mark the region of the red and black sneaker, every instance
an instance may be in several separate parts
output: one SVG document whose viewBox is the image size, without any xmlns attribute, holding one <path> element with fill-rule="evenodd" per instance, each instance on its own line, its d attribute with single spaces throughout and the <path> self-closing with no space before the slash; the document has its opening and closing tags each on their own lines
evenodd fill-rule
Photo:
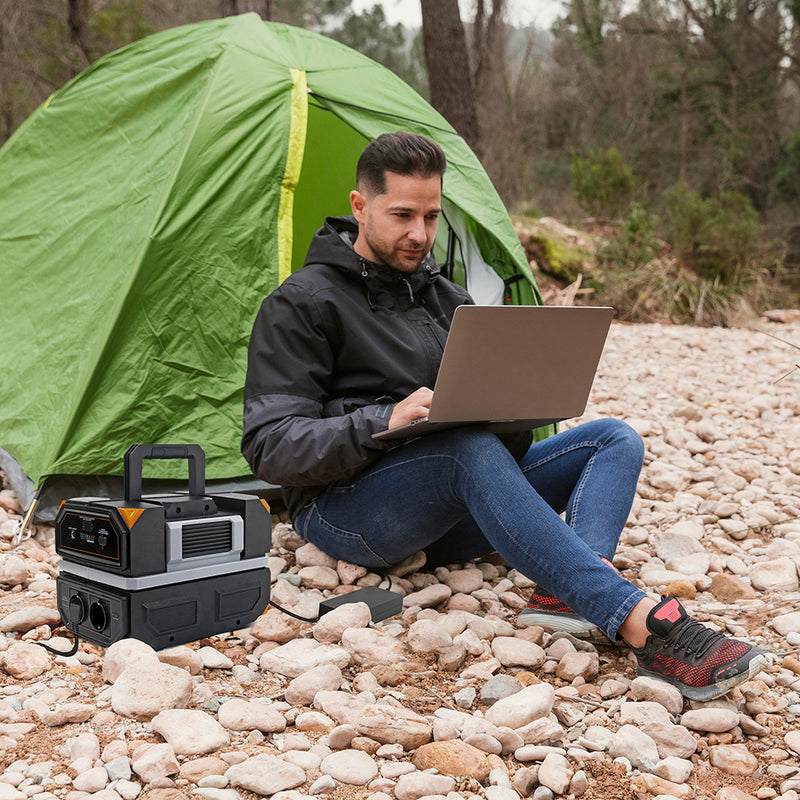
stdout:
<svg viewBox="0 0 800 800">
<path fill-rule="evenodd" d="M 519 614 L 517 622 L 518 626 L 539 626 L 549 632 L 567 632 L 578 638 L 601 640 L 607 638 L 598 627 L 575 612 L 553 595 L 540 587 L 536 587 L 533 592 L 527 605 Z"/>
<path fill-rule="evenodd" d="M 643 648 L 633 650 L 638 660 L 637 674 L 662 679 L 675 686 L 689 699 L 704 701 L 723 695 L 732 688 L 754 676 L 767 666 L 767 660 L 762 651 L 744 642 L 727 637 L 706 627 L 689 616 L 675 597 L 666 596 L 648 615 L 646 625 L 650 633 Z"/>
</svg>

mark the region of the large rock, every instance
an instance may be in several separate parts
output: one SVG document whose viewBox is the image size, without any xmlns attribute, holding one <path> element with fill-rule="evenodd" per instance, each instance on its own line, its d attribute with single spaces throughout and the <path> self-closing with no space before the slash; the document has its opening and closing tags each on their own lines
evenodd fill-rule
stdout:
<svg viewBox="0 0 800 800">
<path fill-rule="evenodd" d="M 202 779 L 209 776 L 222 776 L 231 765 L 219 758 L 214 756 L 208 756 L 203 758 L 186 761 L 180 766 L 180 776 L 193 783 L 197 783 Z"/>
<path fill-rule="evenodd" d="M 551 752 L 544 759 L 538 771 L 538 779 L 540 784 L 550 789 L 555 795 L 562 795 L 566 793 L 569 787 L 572 774 L 565 756 Z"/>
<path fill-rule="evenodd" d="M 432 725 L 423 717 L 402 707 L 375 704 L 366 707 L 358 717 L 356 728 L 360 733 L 383 744 L 401 744 L 405 750 L 415 749 L 430 741 L 432 734 Z"/>
<path fill-rule="evenodd" d="M 171 745 L 166 744 L 156 744 L 140 748 L 135 752 L 131 761 L 131 766 L 134 772 L 146 783 L 151 783 L 156 780 L 175 774 L 180 770 Z"/>
<path fill-rule="evenodd" d="M 269 796 L 285 790 L 292 789 L 302 784 L 307 780 L 304 770 L 273 755 L 261 754 L 248 759 L 241 763 L 231 767 L 224 773 L 232 785 L 263 795 Z"/>
<path fill-rule="evenodd" d="M 380 665 L 385 666 L 395 665 L 402 661 L 406 658 L 406 651 L 402 642 L 389 634 L 373 628 L 349 628 L 343 632 L 341 641 L 344 648 L 352 655 L 353 661 L 361 667 L 368 668 Z"/>
<path fill-rule="evenodd" d="M 790 633 L 800 633 L 800 610 L 779 615 L 771 620 L 770 624 L 780 635 L 785 636 Z"/>
<path fill-rule="evenodd" d="M 753 599 L 757 597 L 757 593 L 752 586 L 739 577 L 725 573 L 718 573 L 713 575 L 710 590 L 713 596 L 718 600 L 724 603 L 728 603 L 735 602 L 742 599 Z"/>
<path fill-rule="evenodd" d="M 96 712 L 96 708 L 93 704 L 75 702 L 57 703 L 52 710 L 43 703 L 38 707 L 33 708 L 39 717 L 42 723 L 50 727 L 58 727 L 66 724 L 87 722 Z"/>
<path fill-rule="evenodd" d="M 232 660 L 227 656 L 215 648 L 210 646 L 203 646 L 196 652 L 200 658 L 205 669 L 231 669 L 234 665 Z"/>
<path fill-rule="evenodd" d="M 149 720 L 161 711 L 168 709 L 184 708 L 188 705 L 194 685 L 191 676 L 186 670 L 167 664 L 162 664 L 156 658 L 155 662 L 143 662 L 124 670 L 114 684 L 111 694 L 112 709 L 120 715 L 140 720 Z"/>
<path fill-rule="evenodd" d="M 66 746 L 66 752 L 70 760 L 74 761 L 83 758 L 89 759 L 93 761 L 100 757 L 101 752 L 99 738 L 93 733 L 86 732 L 67 739 Z"/>
<path fill-rule="evenodd" d="M 447 586 L 443 584 L 434 584 L 424 588 L 419 591 L 406 595 L 403 600 L 403 607 L 408 608 L 414 606 L 418 606 L 422 608 L 432 607 L 444 602 L 450 598 L 452 594 L 452 590 Z"/>
<path fill-rule="evenodd" d="M 103 679 L 110 683 L 114 683 L 124 670 L 131 665 L 136 669 L 140 665 L 146 663 L 152 664 L 158 662 L 158 655 L 154 649 L 142 641 L 135 639 L 123 639 L 114 643 L 106 650 L 103 662 Z"/>
<path fill-rule="evenodd" d="M 342 684 L 342 671 L 334 664 L 325 664 L 314 668 L 292 680 L 287 687 L 284 695 L 287 702 L 293 705 L 309 705 L 319 691 L 337 691 Z"/>
<path fill-rule="evenodd" d="M 157 652 L 158 661 L 185 669 L 192 675 L 197 675 L 203 670 L 203 661 L 200 655 L 194 650 L 186 646 L 179 646 Z"/>
<path fill-rule="evenodd" d="M 407 638 L 409 647 L 416 652 L 429 653 L 448 647 L 452 644 L 452 638 L 445 628 L 436 621 L 425 619 L 414 621 L 409 628 Z"/>
<path fill-rule="evenodd" d="M 350 749 L 345 749 L 333 753 L 324 758 L 320 765 L 320 772 L 329 775 L 339 782 L 362 787 L 378 775 L 378 769 L 376 763 L 366 752 Z"/>
<path fill-rule="evenodd" d="M 257 730 L 267 733 L 282 732 L 286 727 L 286 719 L 279 711 L 264 703 L 249 701 L 238 698 L 234 698 L 224 703 L 218 710 L 218 720 L 220 725 L 229 730 L 238 731 L 248 731 Z"/>
<path fill-rule="evenodd" d="M 28 581 L 28 571 L 25 562 L 19 557 L 12 555 L 0 554 L 0 585 L 14 586 L 23 585 Z"/>
<path fill-rule="evenodd" d="M 26 632 L 41 625 L 55 626 L 60 623 L 61 619 L 60 613 L 56 610 L 45 606 L 33 605 L 6 615 L 0 621 L 0 632 Z"/>
<path fill-rule="evenodd" d="M 798 754 L 800 754 L 800 731 L 796 730 L 792 730 L 785 734 L 784 739 L 787 746 L 793 751 Z"/>
<path fill-rule="evenodd" d="M 400 776 L 394 789 L 395 800 L 419 800 L 423 797 L 445 796 L 455 788 L 456 782 L 453 777 L 422 772 L 407 773 Z"/>
<path fill-rule="evenodd" d="M 334 569 L 337 567 L 337 560 L 327 554 L 312 543 L 307 543 L 295 550 L 295 561 L 297 566 L 302 568 L 319 566 Z"/>
<path fill-rule="evenodd" d="M 705 733 L 711 732 L 716 733 L 721 733 L 731 730 L 739 724 L 739 714 L 733 709 L 705 707 L 687 711 L 682 715 L 681 724 L 688 728 Z"/>
<path fill-rule="evenodd" d="M 314 589 L 323 590 L 334 590 L 339 584 L 339 578 L 338 574 L 334 568 L 323 566 L 308 566 L 300 569 L 298 573 L 304 586 Z"/>
<path fill-rule="evenodd" d="M 653 722 L 643 726 L 642 729 L 656 744 L 659 756 L 663 759 L 670 757 L 685 759 L 689 758 L 697 751 L 697 741 L 686 727 L 662 722 Z"/>
<path fill-rule="evenodd" d="M 249 630 L 252 635 L 262 641 L 272 641 L 283 644 L 295 639 L 305 623 L 270 606 L 253 624 Z"/>
<path fill-rule="evenodd" d="M 648 702 L 655 702 L 661 705 L 670 713 L 676 715 L 680 713 L 683 707 L 684 699 L 679 689 L 661 680 L 645 676 L 639 676 L 632 681 L 629 688 L 631 693 L 636 700 Z"/>
<path fill-rule="evenodd" d="M 655 547 L 657 556 L 664 561 L 667 568 L 683 572 L 684 570 L 678 569 L 674 562 L 682 564 L 687 557 L 696 557 L 705 554 L 705 550 L 702 544 L 698 541 L 697 537 L 674 532 L 673 529 L 655 538 Z"/>
<path fill-rule="evenodd" d="M 109 781 L 109 777 L 105 768 L 101 766 L 89 769 L 82 772 L 73 780 L 73 786 L 77 791 L 91 793 L 98 792 L 105 788 Z"/>
<path fill-rule="evenodd" d="M 568 653 L 563 656 L 556 668 L 556 675 L 563 680 L 570 682 L 581 676 L 587 683 L 593 681 L 597 676 L 599 672 L 599 658 L 597 652 L 576 652 L 574 653 Z"/>
<path fill-rule="evenodd" d="M 163 711 L 154 717 L 150 724 L 154 731 L 162 736 L 173 749 L 176 755 L 199 755 L 213 752 L 228 745 L 230 741 L 228 734 L 212 716 L 200 710 L 186 710 L 172 709 Z"/>
<path fill-rule="evenodd" d="M 312 634 L 317 641 L 328 643 L 332 643 L 341 641 L 343 633 L 348 629 L 356 628 L 361 629 L 366 628 L 371 621 L 371 612 L 368 604 L 363 602 L 354 602 L 341 604 L 322 616 L 312 629 Z"/>
<path fill-rule="evenodd" d="M 6 783 L 0 783 L 0 800 L 27 800 L 27 795 L 23 792 L 15 788 L 12 784 Z"/>
<path fill-rule="evenodd" d="M 321 710 L 329 717 L 333 719 L 340 725 L 351 725 L 355 727 L 362 712 L 373 703 L 374 698 L 370 694 L 356 695 L 341 691 L 331 691 L 321 690 L 314 697 L 314 707 Z"/>
<path fill-rule="evenodd" d="M 737 744 L 730 745 L 719 745 L 710 748 L 710 760 L 711 764 L 726 773 L 734 775 L 749 776 L 753 774 L 758 767 L 758 761 L 754 755 L 748 751 L 745 745 Z"/>
<path fill-rule="evenodd" d="M 780 591 L 797 591 L 798 585 L 797 564 L 790 558 L 785 556 L 770 561 L 755 563 L 748 571 L 752 586 L 758 590 L 767 592 Z"/>
<path fill-rule="evenodd" d="M 0 664 L 7 674 L 19 680 L 30 680 L 40 675 L 50 668 L 52 661 L 51 657 L 44 648 L 29 642 L 20 641 L 12 644 L 5 652 L 0 654 Z"/>
<path fill-rule="evenodd" d="M 562 726 L 548 716 L 535 719 L 523 726 L 516 729 L 516 733 L 521 737 L 526 744 L 555 745 L 559 745 L 563 740 L 565 732 Z"/>
<path fill-rule="evenodd" d="M 514 695 L 499 700 L 486 711 L 485 718 L 490 722 L 498 727 L 521 728 L 535 720 L 548 715 L 552 709 L 555 697 L 554 689 L 550 684 L 542 683 L 527 687 Z"/>
<path fill-rule="evenodd" d="M 671 723 L 671 718 L 670 714 L 662 704 L 651 701 L 624 701 L 620 707 L 620 724 L 631 724 L 639 727 L 643 727 L 651 723 Z"/>
<path fill-rule="evenodd" d="M 438 773 L 458 777 L 471 777 L 483 784 L 488 777 L 491 768 L 486 753 L 462 741 L 441 741 L 425 744 L 417 749 L 412 759 L 412 763 L 420 770 L 436 769 Z"/>
<path fill-rule="evenodd" d="M 609 748 L 609 754 L 614 758 L 621 756 L 627 758 L 634 767 L 647 772 L 652 772 L 660 758 L 656 743 L 653 739 L 633 725 L 624 725 L 616 732 Z"/>
<path fill-rule="evenodd" d="M 539 645 L 518 637 L 502 637 L 498 636 L 491 642 L 492 654 L 505 666 L 522 666 L 532 670 L 540 668 L 545 660 L 545 652 Z"/>
<path fill-rule="evenodd" d="M 307 671 L 324 664 L 334 664 L 342 670 L 349 664 L 351 657 L 349 652 L 341 647 L 330 646 L 321 644 L 313 639 L 296 639 L 261 655 L 260 665 L 261 671 L 271 671 L 291 678 L 295 678 Z"/>
<path fill-rule="evenodd" d="M 451 571 L 445 579 L 446 585 L 455 593 L 470 594 L 482 587 L 484 578 L 480 570 L 473 568 L 457 570 Z"/>
</svg>

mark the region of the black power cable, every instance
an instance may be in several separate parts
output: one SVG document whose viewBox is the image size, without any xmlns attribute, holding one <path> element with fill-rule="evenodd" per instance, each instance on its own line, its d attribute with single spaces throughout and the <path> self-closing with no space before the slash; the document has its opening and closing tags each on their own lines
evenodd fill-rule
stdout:
<svg viewBox="0 0 800 800">
<path fill-rule="evenodd" d="M 83 599 L 76 594 L 70 597 L 69 606 L 69 624 L 63 625 L 74 635 L 74 642 L 71 650 L 64 652 L 37 641 L 35 643 L 54 654 L 66 657 L 71 657 L 77 653 L 80 641 L 78 631 L 78 626 L 80 622 L 85 616 L 85 605 Z"/>
<path fill-rule="evenodd" d="M 60 656 L 69 657 L 74 655 L 77 653 L 80 641 L 77 628 L 77 623 L 75 623 L 73 627 L 65 626 L 74 635 L 74 642 L 72 648 L 68 651 L 62 651 L 47 645 L 42 642 L 36 641 L 35 643 L 52 653 Z"/>
</svg>

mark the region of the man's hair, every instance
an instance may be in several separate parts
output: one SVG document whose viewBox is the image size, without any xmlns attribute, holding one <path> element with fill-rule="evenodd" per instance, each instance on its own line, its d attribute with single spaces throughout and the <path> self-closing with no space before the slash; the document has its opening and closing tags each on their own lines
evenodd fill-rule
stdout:
<svg viewBox="0 0 800 800">
<path fill-rule="evenodd" d="M 445 154 L 437 143 L 427 137 L 407 132 L 394 132 L 380 135 L 365 148 L 358 161 L 356 175 L 356 184 L 359 191 L 380 195 L 386 193 L 386 171 L 402 175 L 417 175 L 424 178 L 437 176 L 442 177 L 446 168 Z"/>
</svg>

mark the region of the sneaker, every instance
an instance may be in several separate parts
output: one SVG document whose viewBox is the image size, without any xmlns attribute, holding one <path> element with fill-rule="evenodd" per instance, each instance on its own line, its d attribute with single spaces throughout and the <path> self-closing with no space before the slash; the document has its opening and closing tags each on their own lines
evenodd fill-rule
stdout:
<svg viewBox="0 0 800 800">
<path fill-rule="evenodd" d="M 539 626 L 549 632 L 567 632 L 578 638 L 601 640 L 606 638 L 602 631 L 598 627 L 575 612 L 553 595 L 540 587 L 536 587 L 533 592 L 527 605 L 518 615 L 517 624 L 524 627 L 533 626 Z"/>
<path fill-rule="evenodd" d="M 646 625 L 650 633 L 643 648 L 633 649 L 638 661 L 637 674 L 661 679 L 677 687 L 686 698 L 704 701 L 721 696 L 737 685 L 751 678 L 767 666 L 767 660 L 762 651 L 744 642 L 726 637 L 721 633 L 713 631 L 690 617 L 676 598 L 667 595 L 648 615 Z"/>
</svg>

